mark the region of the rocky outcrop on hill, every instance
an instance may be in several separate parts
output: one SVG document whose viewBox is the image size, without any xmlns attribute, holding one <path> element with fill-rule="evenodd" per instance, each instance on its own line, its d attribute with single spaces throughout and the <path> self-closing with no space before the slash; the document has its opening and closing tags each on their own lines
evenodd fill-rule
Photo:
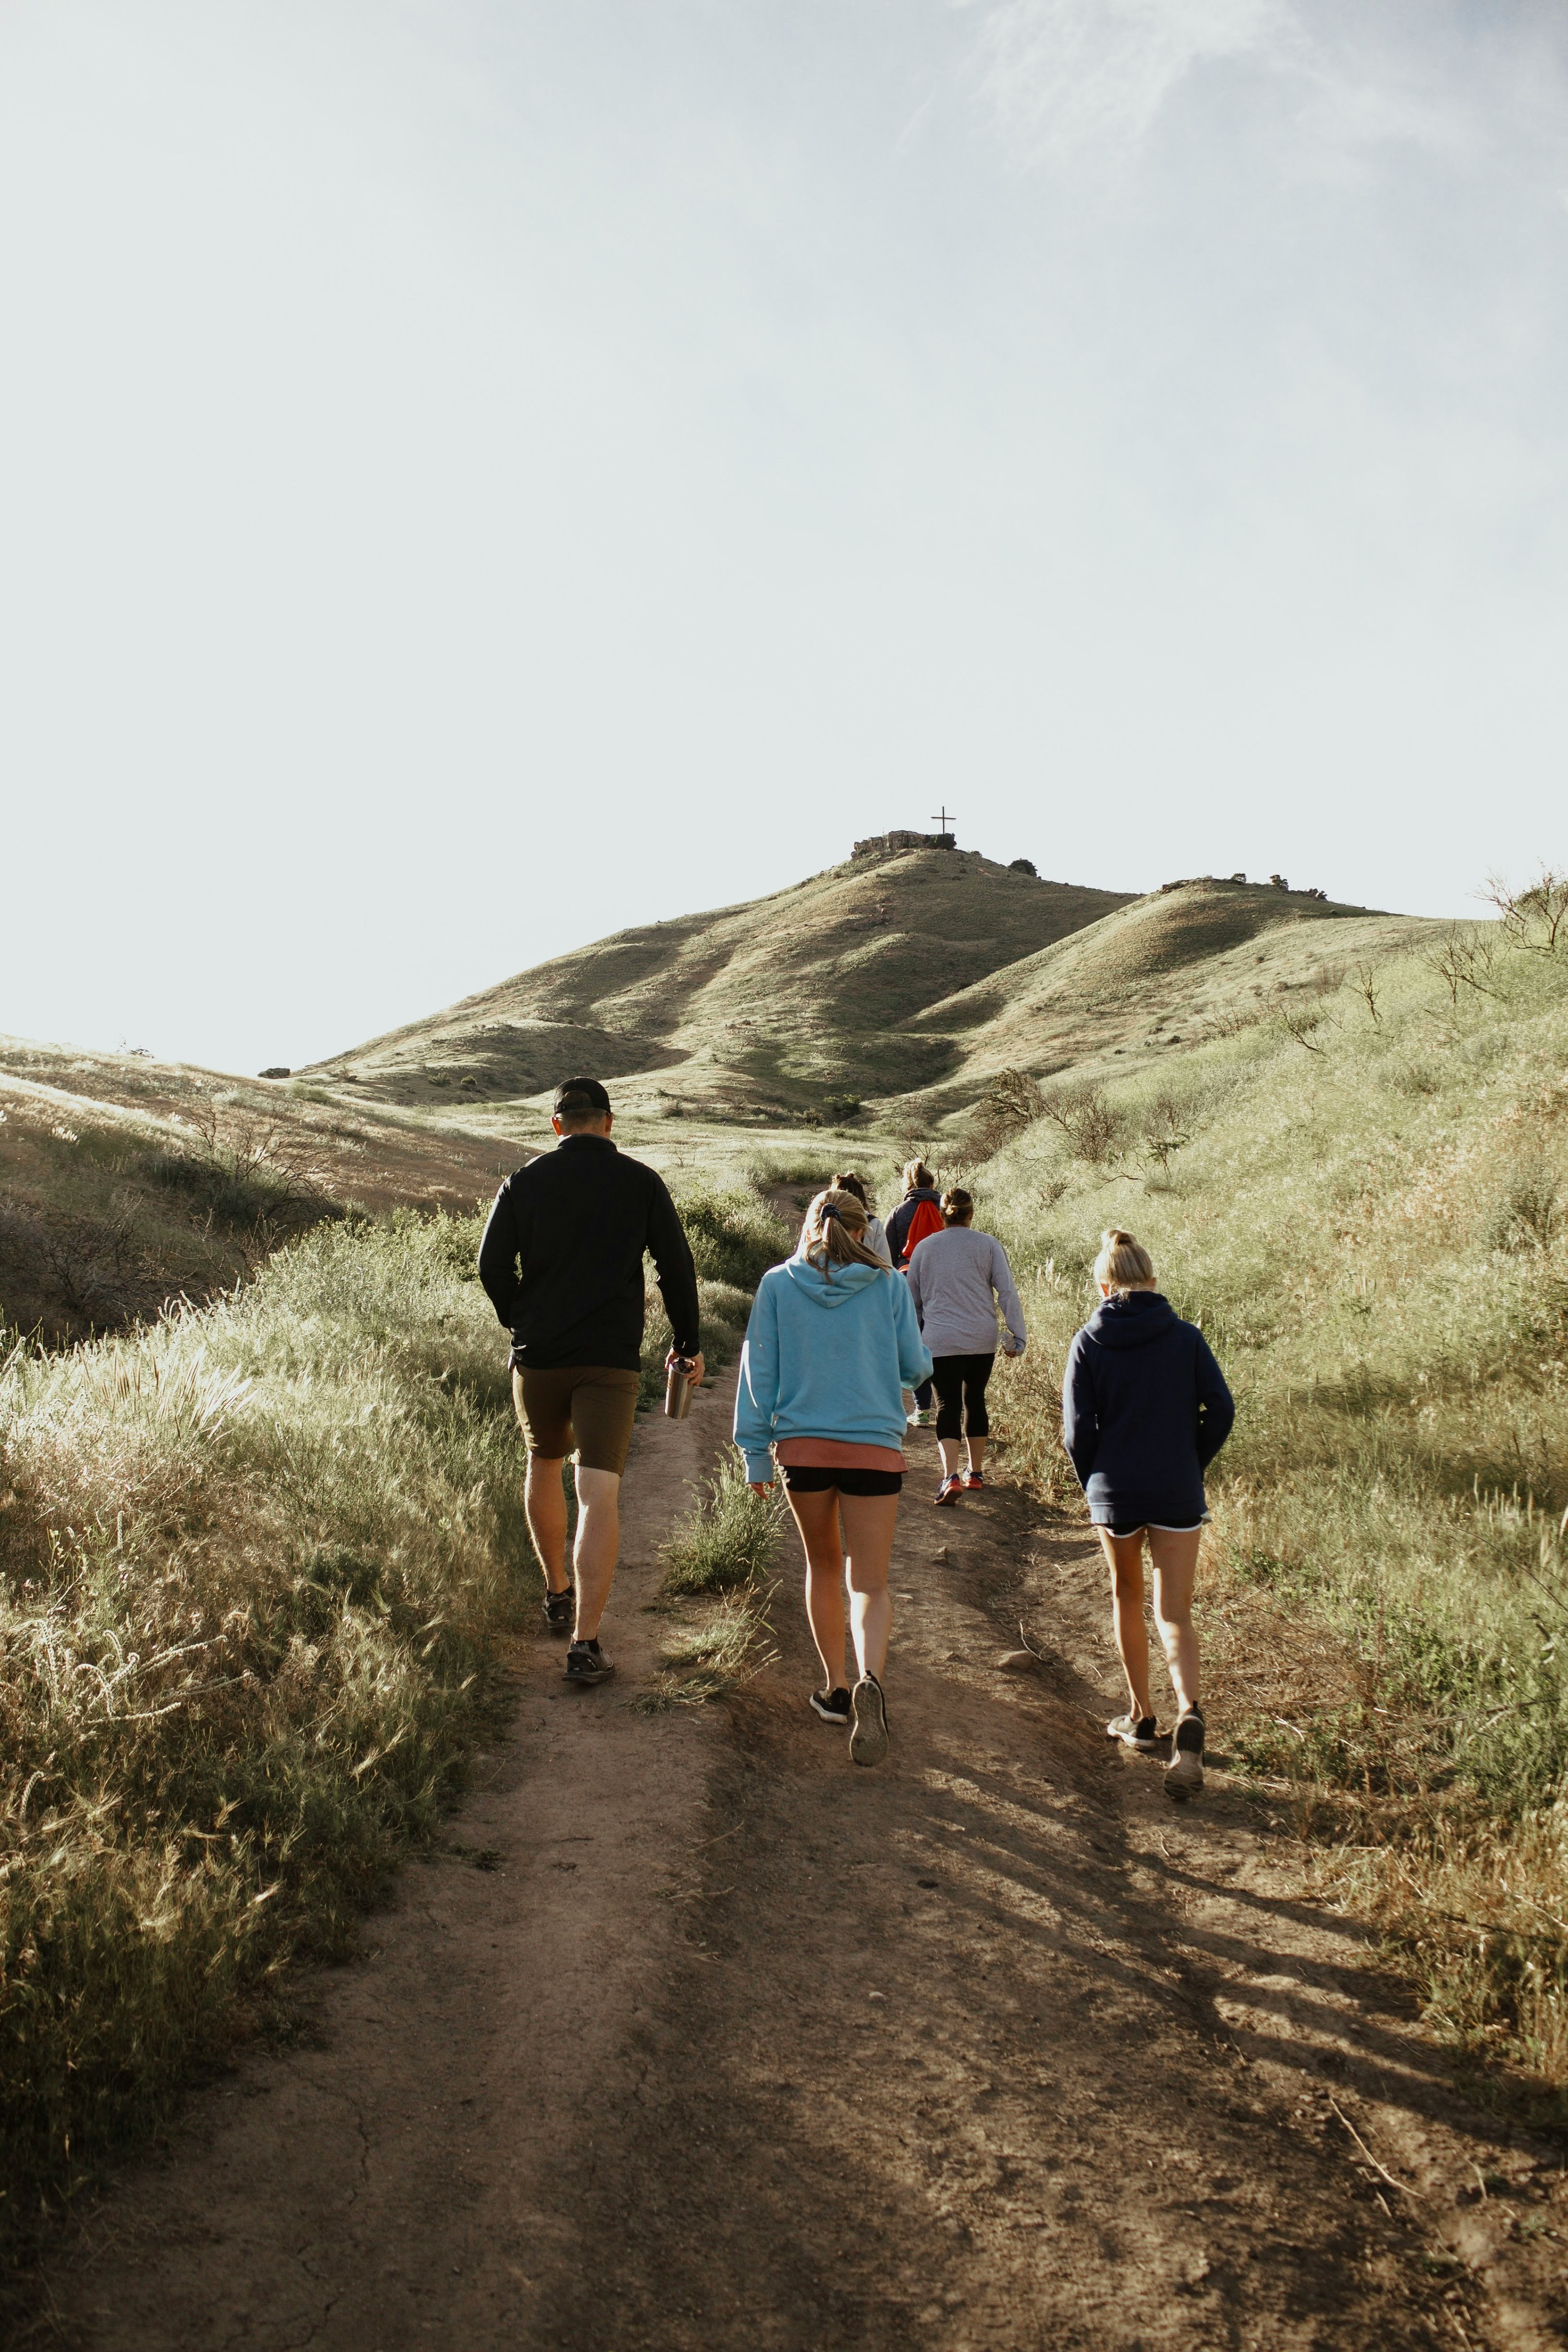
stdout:
<svg viewBox="0 0 1568 2352">
<path fill-rule="evenodd" d="M 928 835 L 908 830 L 894 830 L 881 835 L 868 837 L 854 844 L 852 855 L 856 858 L 883 856 L 911 849 L 931 848 L 951 850 L 955 847 L 955 835 L 949 833 Z"/>
</svg>

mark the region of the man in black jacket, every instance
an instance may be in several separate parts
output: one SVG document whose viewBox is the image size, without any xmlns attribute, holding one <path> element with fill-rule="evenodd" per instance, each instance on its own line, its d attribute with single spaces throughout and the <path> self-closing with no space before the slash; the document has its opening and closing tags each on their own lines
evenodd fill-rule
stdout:
<svg viewBox="0 0 1568 2352">
<path fill-rule="evenodd" d="M 702 1378 L 697 1282 L 691 1253 L 668 1190 L 655 1171 L 621 1154 L 611 1139 L 612 1107 L 600 1081 L 579 1076 L 557 1090 L 552 1125 L 561 1143 L 506 1180 L 498 1194 L 479 1248 L 479 1275 L 501 1322 L 510 1331 L 514 1401 L 529 1450 L 526 1506 L 530 1531 L 546 1578 L 545 1616 L 552 1631 L 573 1626 L 573 1583 L 566 1568 L 567 1510 L 561 1473 L 565 1455 L 574 1452 L 579 1514 L 574 1550 L 575 1622 L 566 1665 L 567 1680 L 589 1685 L 614 1673 L 596 1638 L 619 1553 L 618 1496 L 637 1406 L 645 1311 L 644 1252 L 651 1253 L 674 1341 L 666 1364 L 682 1362 L 694 1386 Z"/>
</svg>

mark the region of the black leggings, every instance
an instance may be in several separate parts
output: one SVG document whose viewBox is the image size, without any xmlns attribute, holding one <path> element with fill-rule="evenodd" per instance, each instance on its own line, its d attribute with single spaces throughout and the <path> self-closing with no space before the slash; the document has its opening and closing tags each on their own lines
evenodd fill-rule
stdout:
<svg viewBox="0 0 1568 2352">
<path fill-rule="evenodd" d="M 990 1433 L 984 1390 L 995 1359 L 994 1352 L 942 1357 L 933 1359 L 933 1378 L 938 1398 L 937 1436 L 956 1441 L 962 1434 L 972 1438 L 986 1436 Z"/>
</svg>

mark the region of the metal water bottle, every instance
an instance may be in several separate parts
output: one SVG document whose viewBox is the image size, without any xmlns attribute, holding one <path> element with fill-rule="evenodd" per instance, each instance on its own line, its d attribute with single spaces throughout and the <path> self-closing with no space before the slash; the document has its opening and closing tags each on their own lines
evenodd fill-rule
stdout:
<svg viewBox="0 0 1568 2352">
<path fill-rule="evenodd" d="M 665 1407 L 666 1416 L 676 1421 L 684 1420 L 689 1413 L 695 1385 L 689 1376 L 692 1367 L 689 1359 L 679 1358 L 668 1367 Z"/>
</svg>

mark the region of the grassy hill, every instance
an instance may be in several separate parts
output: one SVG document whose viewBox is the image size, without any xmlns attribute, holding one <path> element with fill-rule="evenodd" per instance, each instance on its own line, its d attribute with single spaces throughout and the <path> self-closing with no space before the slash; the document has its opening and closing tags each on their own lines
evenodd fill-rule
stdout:
<svg viewBox="0 0 1568 2352">
<path fill-rule="evenodd" d="M 968 1050 L 960 1024 L 948 1031 L 917 1025 L 920 1014 L 1125 904 L 1125 894 L 1046 882 L 973 854 L 925 849 L 848 861 L 787 889 L 750 903 L 626 931 L 520 974 L 455 1006 L 320 1065 L 321 1073 L 395 1102 L 434 1106 L 459 1087 L 489 1101 L 541 1094 L 574 1067 L 622 1081 L 617 1097 L 626 1109 L 652 1115 L 676 1108 L 763 1121 L 793 1118 L 837 1093 L 896 1102 L 954 1075 Z"/>
<path fill-rule="evenodd" d="M 328 1077 L 268 1085 L 118 1057 L 0 1045 L 0 1313 L 80 1347 L 3 1351 L 0 1471 L 0 2107 L 12 2170 L 0 2241 L 165 2113 L 175 2084 L 295 1954 L 342 1950 L 356 1909 L 409 1840 L 428 1837 L 497 1697 L 496 1647 L 531 1584 L 502 1339 L 472 1276 L 477 1220 L 406 1213 L 472 1203 L 542 1130 L 527 1099 L 581 1058 L 616 1077 L 633 1145 L 671 1174 L 697 1246 L 708 1329 L 731 1346 L 757 1265 L 781 1242 L 754 1195 L 791 1211 L 847 1150 L 837 1135 L 736 1118 L 749 1102 L 808 1108 L 857 1075 L 882 1118 L 852 1150 L 888 1200 L 900 1121 L 929 1114 L 944 1175 L 963 1171 L 1020 1275 L 1032 1344 L 994 1386 L 1000 1475 L 1079 1516 L 1059 1444 L 1058 1380 L 1103 1223 L 1137 1230 L 1180 1310 L 1201 1318 L 1237 1394 L 1238 1425 L 1214 1474 L 1200 1605 L 1214 1743 L 1279 1807 L 1291 1792 L 1318 1892 L 1383 1929 L 1436 2029 L 1472 2053 L 1489 2097 L 1521 2078 L 1545 2116 L 1568 2117 L 1568 920 L 1451 928 L 1206 878 L 1135 898 L 1036 882 L 980 859 L 929 851 L 844 866 L 763 901 L 601 942 L 330 1066 Z M 181 1287 L 205 1307 L 157 1316 Z"/>
<path fill-rule="evenodd" d="M 399 1207 L 467 1209 L 523 1155 L 500 1140 L 421 1121 L 386 1107 L 342 1103 L 329 1088 L 242 1080 L 127 1054 L 89 1053 L 0 1037 L 0 1323 L 58 1344 L 155 1315 L 167 1297 L 209 1298 L 255 1270 L 278 1244 L 353 1208 L 373 1213 Z"/>
<path fill-rule="evenodd" d="M 1042 1075 L 1084 1059 L 1164 1052 L 1172 1026 L 1234 1020 L 1262 994 L 1300 985 L 1412 931 L 1411 919 L 1368 913 L 1305 893 L 1205 878 L 1143 897 L 1038 879 L 973 853 L 925 848 L 855 859 L 758 901 L 620 933 L 544 964 L 320 1066 L 319 1076 L 373 1098 L 435 1110 L 465 1096 L 490 1107 L 542 1095 L 574 1067 L 616 1079 L 622 1114 L 778 1123 L 838 1116 L 849 1097 L 883 1126 L 911 1132 L 963 1112 L 1003 1066 Z"/>
<path fill-rule="evenodd" d="M 1129 1226 L 1152 1250 L 1163 1289 L 1209 1335 L 1237 1398 L 1237 1431 L 1212 1474 L 1203 1605 L 1211 1706 L 1231 1755 L 1303 1794 L 1302 1822 L 1331 1848 L 1321 1878 L 1339 1902 L 1384 1926 L 1441 2032 L 1483 2059 L 1503 2055 L 1556 2093 L 1542 2111 L 1568 2117 L 1568 933 L 1533 917 L 1510 927 L 1480 923 L 1402 946 L 1391 929 L 1342 984 L 1259 1000 L 1257 1017 L 1149 1062 L 1018 1091 L 1012 1128 L 968 1173 L 982 1223 L 1004 1238 L 1020 1276 L 1032 1345 L 997 1383 L 1005 1464 L 1076 1513 L 1079 1493 L 1060 1447 L 1058 1391 L 1065 1347 L 1093 1303 L 1089 1270 L 1103 1226 Z M 1267 952 L 1285 958 L 1302 942 L 1271 933 Z M 1198 967 L 1210 986 L 1237 946 Z M 1356 920 L 1345 936 L 1370 944 L 1376 929 Z"/>
</svg>

